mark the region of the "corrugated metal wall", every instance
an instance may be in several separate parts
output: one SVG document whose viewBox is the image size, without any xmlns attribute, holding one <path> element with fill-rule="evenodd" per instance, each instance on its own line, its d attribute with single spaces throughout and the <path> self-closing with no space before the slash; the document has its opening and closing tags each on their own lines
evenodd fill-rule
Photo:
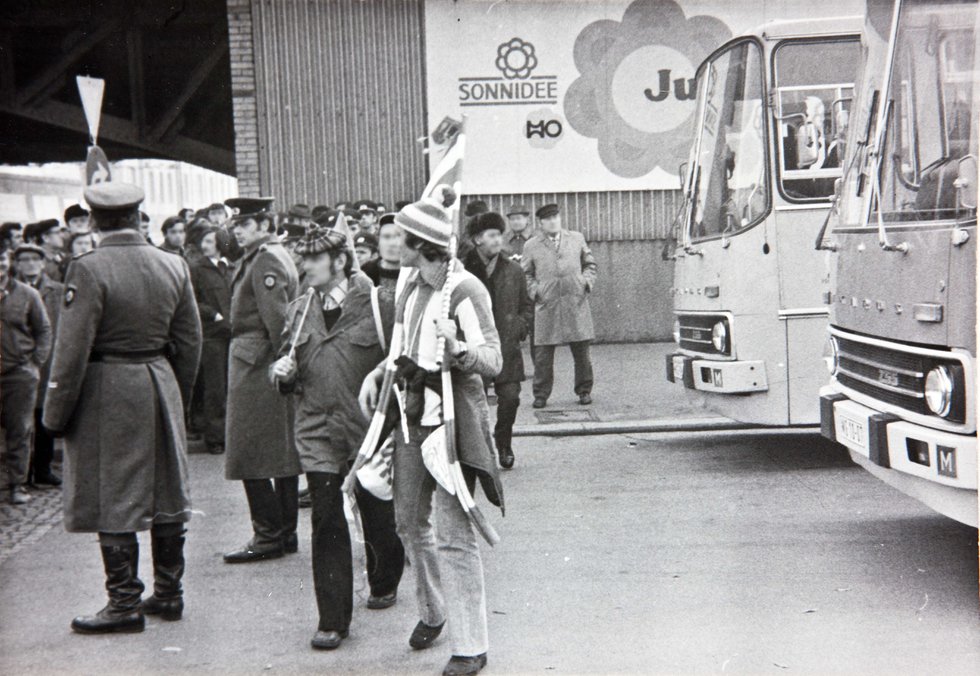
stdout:
<svg viewBox="0 0 980 676">
<path fill-rule="evenodd" d="M 391 208 L 397 200 L 417 198 L 426 183 L 426 160 L 416 139 L 426 134 L 423 14 L 423 0 L 229 0 L 229 12 L 241 2 L 251 3 L 250 14 L 230 22 L 230 31 L 251 33 L 254 56 L 258 182 L 262 192 L 276 196 L 280 208 L 302 200 L 311 205 L 363 198 L 381 199 Z M 679 191 L 627 191 L 614 192 L 469 196 L 486 200 L 492 209 L 503 212 L 511 202 L 524 202 L 532 211 L 551 201 L 561 205 L 566 227 L 583 232 L 590 242 L 600 264 L 600 283 L 592 299 L 599 341 L 663 340 L 670 336 L 672 265 L 660 259 L 660 240 L 667 237 L 680 202 Z M 255 148 L 242 131 L 236 148 L 240 171 L 255 166 Z M 241 129 L 253 134 L 243 101 L 235 99 Z M 250 75 L 250 63 L 243 57 L 240 76 Z M 239 97 L 251 96 L 245 77 Z"/>
<path fill-rule="evenodd" d="M 564 227 L 581 232 L 589 242 L 610 241 L 657 240 L 669 237 L 671 225 L 681 204 L 681 191 L 616 191 L 596 193 L 562 193 L 507 195 L 480 195 L 468 196 L 467 200 L 483 199 L 492 210 L 503 214 L 511 204 L 520 203 L 528 207 L 532 215 L 541 205 L 556 202 L 562 210 Z"/>
<path fill-rule="evenodd" d="M 258 107 L 261 190 L 276 196 L 281 206 L 300 201 L 334 204 L 341 199 L 377 198 L 389 204 L 416 196 L 425 183 L 425 162 L 416 139 L 425 134 L 422 11 L 421 0 L 253 0 L 252 13 Z"/>
</svg>

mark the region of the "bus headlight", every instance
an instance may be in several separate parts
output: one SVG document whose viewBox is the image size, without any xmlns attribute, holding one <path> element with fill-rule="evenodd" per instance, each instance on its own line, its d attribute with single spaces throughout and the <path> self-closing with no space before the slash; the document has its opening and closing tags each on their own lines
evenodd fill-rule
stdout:
<svg viewBox="0 0 980 676">
<path fill-rule="evenodd" d="M 681 340 L 681 325 L 679 319 L 675 318 L 672 331 L 673 337 L 675 343 L 679 344 Z"/>
<path fill-rule="evenodd" d="M 831 376 L 836 376 L 839 366 L 839 346 L 836 337 L 829 334 L 827 344 L 827 353 L 825 356 L 825 361 L 829 372 Z"/>
<path fill-rule="evenodd" d="M 925 380 L 925 398 L 927 406 L 934 414 L 944 417 L 948 416 L 951 410 L 953 397 L 954 380 L 947 366 L 937 366 L 929 371 Z"/>
<path fill-rule="evenodd" d="M 727 326 L 725 321 L 719 321 L 712 327 L 712 344 L 717 351 L 722 353 L 727 352 L 728 344 L 728 339 Z"/>
</svg>

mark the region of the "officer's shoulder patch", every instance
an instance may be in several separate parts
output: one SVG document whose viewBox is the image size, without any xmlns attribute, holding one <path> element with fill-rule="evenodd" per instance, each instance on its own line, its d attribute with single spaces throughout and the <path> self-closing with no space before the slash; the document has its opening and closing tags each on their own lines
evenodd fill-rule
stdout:
<svg viewBox="0 0 980 676">
<path fill-rule="evenodd" d="M 71 305 L 75 298 L 77 290 L 77 286 L 70 284 L 65 287 L 64 303 L 66 307 Z"/>
<path fill-rule="evenodd" d="M 276 283 L 276 275 L 269 273 L 264 276 L 264 285 L 267 289 L 271 289 L 275 287 Z"/>
</svg>

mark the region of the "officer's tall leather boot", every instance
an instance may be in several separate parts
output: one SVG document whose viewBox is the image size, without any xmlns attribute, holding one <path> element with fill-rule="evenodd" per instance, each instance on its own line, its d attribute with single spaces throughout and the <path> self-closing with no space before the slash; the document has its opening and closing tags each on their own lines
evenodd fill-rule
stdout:
<svg viewBox="0 0 980 676">
<path fill-rule="evenodd" d="M 251 562 L 280 558 L 283 556 L 283 520 L 279 498 L 274 488 L 273 481 L 268 479 L 254 480 L 243 480 L 252 520 L 253 538 L 242 547 L 224 555 L 224 562 L 231 564 Z"/>
<path fill-rule="evenodd" d="M 144 630 L 145 620 L 140 608 L 140 599 L 145 587 L 138 577 L 139 549 L 134 535 L 132 544 L 102 544 L 101 548 L 106 577 L 106 587 L 109 598 L 108 604 L 95 615 L 76 617 L 70 625 L 74 631 L 87 634 L 122 633 L 138 633 Z"/>
<path fill-rule="evenodd" d="M 168 524 L 161 526 L 154 526 L 151 532 L 154 573 L 154 593 L 140 604 L 144 615 L 157 615 L 167 621 L 176 621 L 181 619 L 184 606 L 181 581 L 185 567 L 183 552 L 185 531 L 182 524 Z"/>
</svg>

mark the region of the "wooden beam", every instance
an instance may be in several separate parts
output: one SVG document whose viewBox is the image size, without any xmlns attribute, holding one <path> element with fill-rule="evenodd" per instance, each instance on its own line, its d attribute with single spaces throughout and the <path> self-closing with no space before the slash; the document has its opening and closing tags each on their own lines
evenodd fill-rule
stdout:
<svg viewBox="0 0 980 676">
<path fill-rule="evenodd" d="M 60 78 L 64 77 L 69 69 L 90 50 L 118 29 L 119 19 L 108 21 L 88 32 L 53 64 L 42 72 L 18 94 L 18 104 L 23 105 L 31 102 L 35 99 Z"/>
<path fill-rule="evenodd" d="M 228 51 L 228 44 L 219 44 L 212 49 L 204 60 L 198 65 L 190 76 L 184 88 L 156 123 L 149 135 L 151 141 L 159 141 L 174 123 L 186 104 L 194 95 Z"/>
<path fill-rule="evenodd" d="M 131 118 L 141 136 L 145 134 L 146 126 L 144 69 L 143 35 L 142 31 L 138 26 L 127 30 L 127 54 L 131 111 Z"/>
<path fill-rule="evenodd" d="M 171 143 L 158 143 L 141 136 L 132 121 L 103 113 L 100 128 L 100 139 L 146 151 L 158 156 L 187 162 L 230 175 L 235 175 L 235 152 L 185 137 L 178 137 Z M 78 161 L 84 160 L 88 134 L 88 128 L 80 105 L 75 106 L 54 100 L 50 100 L 34 107 L 18 106 L 0 98 L 0 113 L 21 117 L 76 132 L 80 135 Z"/>
<path fill-rule="evenodd" d="M 14 64 L 13 43 L 11 29 L 5 28 L 0 31 L 0 95 L 9 100 L 13 97 L 16 89 L 15 70 Z"/>
</svg>

